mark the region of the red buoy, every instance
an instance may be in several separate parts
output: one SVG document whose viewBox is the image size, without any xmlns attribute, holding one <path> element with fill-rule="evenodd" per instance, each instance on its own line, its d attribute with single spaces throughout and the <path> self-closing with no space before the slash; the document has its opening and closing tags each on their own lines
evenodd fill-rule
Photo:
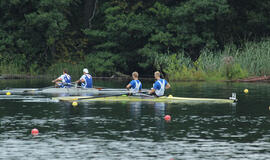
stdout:
<svg viewBox="0 0 270 160">
<path fill-rule="evenodd" d="M 171 116 L 169 115 L 165 115 L 164 118 L 165 121 L 171 121 Z"/>
<path fill-rule="evenodd" d="M 38 129 L 34 128 L 33 130 L 32 128 L 31 134 L 34 136 L 38 135 L 39 133 Z"/>
</svg>

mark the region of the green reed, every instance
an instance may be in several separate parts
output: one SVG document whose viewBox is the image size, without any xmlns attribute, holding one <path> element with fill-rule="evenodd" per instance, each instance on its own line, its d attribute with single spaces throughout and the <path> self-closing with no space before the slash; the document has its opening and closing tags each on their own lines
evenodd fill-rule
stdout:
<svg viewBox="0 0 270 160">
<path fill-rule="evenodd" d="M 22 66 L 18 65 L 19 64 L 12 63 L 6 64 L 8 63 L 4 63 L 0 64 L 0 74 L 21 74 L 25 72 L 22 72 Z"/>
<path fill-rule="evenodd" d="M 165 70 L 164 70 L 170 80 L 228 80 L 232 80 L 236 79 L 245 78 L 249 76 L 257 76 L 270 75 L 270 40 L 265 40 L 260 42 L 246 42 L 242 47 L 237 47 L 233 44 L 227 45 L 223 51 L 213 51 L 205 49 L 201 51 L 200 57 L 194 62 L 190 59 L 183 56 L 185 54 L 180 53 L 170 56 L 170 60 Z M 185 63 L 182 62 L 185 61 Z"/>
</svg>

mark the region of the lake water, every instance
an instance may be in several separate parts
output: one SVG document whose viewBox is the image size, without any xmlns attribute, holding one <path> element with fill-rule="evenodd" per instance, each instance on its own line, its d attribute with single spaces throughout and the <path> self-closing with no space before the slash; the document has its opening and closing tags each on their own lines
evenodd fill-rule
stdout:
<svg viewBox="0 0 270 160">
<path fill-rule="evenodd" d="M 79 107 L 72 107 L 71 103 L 57 102 L 51 102 L 50 97 L 40 95 L 18 96 L 12 95 L 8 98 L 5 94 L 0 96 L 0 159 L 73 159 L 103 159 L 107 160 L 114 159 L 155 159 L 167 160 L 190 159 L 257 159 L 270 159 L 270 83 L 240 83 L 206 82 L 180 82 L 171 84 L 173 88 L 165 92 L 174 96 L 195 97 L 228 98 L 232 92 L 236 93 L 239 101 L 236 105 L 226 104 L 199 104 L 195 105 L 140 102 L 126 103 L 122 102 L 106 103 L 102 102 L 90 103 L 79 103 Z M 44 87 L 52 84 L 44 80 L 0 80 L 0 88 L 11 87 Z M 109 87 L 124 87 L 128 81 L 94 80 L 95 85 Z M 32 136 L 30 131 L 36 127 L 40 132 L 38 136 Z M 172 116 L 171 122 L 164 121 L 163 117 L 168 114 Z M 152 86 L 152 82 L 146 82 L 142 85 L 147 88 Z M 248 94 L 242 93 L 245 88 L 250 89 Z"/>
</svg>

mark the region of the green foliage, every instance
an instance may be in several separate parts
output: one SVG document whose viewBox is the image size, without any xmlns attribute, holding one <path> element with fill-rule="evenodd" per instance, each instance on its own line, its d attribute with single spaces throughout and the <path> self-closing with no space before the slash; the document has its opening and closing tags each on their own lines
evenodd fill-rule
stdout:
<svg viewBox="0 0 270 160">
<path fill-rule="evenodd" d="M 248 74 L 246 70 L 243 69 L 240 65 L 241 64 L 234 64 L 230 66 L 226 66 L 225 69 L 226 77 L 231 80 L 232 79 L 236 79 L 243 78 L 247 77 Z"/>
<path fill-rule="evenodd" d="M 55 44 L 63 35 L 69 25 L 69 22 L 67 18 L 67 8 L 76 2 L 69 0 L 54 1 L 50 0 L 30 1 L 31 0 L 20 1 L 12 0 L 14 1 L 3 0 L 0 4 L 0 10 L 1 15 L 0 22 L 2 24 L 0 27 L 0 33 L 1 37 L 3 37 L 0 41 L 0 47 L 1 45 L 0 53 L 3 54 L 12 56 L 13 55 L 19 55 L 23 54 L 26 58 L 22 60 L 24 60 L 23 70 L 31 72 L 34 70 L 32 64 L 39 65 L 35 67 L 38 68 L 46 67 L 50 62 L 55 49 Z"/>
<path fill-rule="evenodd" d="M 29 73 L 32 75 L 37 75 L 41 73 L 40 69 L 37 63 L 33 63 L 33 65 L 32 63 L 29 69 Z"/>
<path fill-rule="evenodd" d="M 23 54 L 12 55 L 6 54 L 0 54 L 0 73 L 3 74 L 19 74 L 27 72 L 23 66 L 25 65 L 26 59 L 25 55 Z"/>
<path fill-rule="evenodd" d="M 1 72 L 8 72 L 12 68 L 13 72 L 24 72 L 35 74 L 47 72 L 49 68 L 58 73 L 57 68 L 65 67 L 80 73 L 82 68 L 86 66 L 92 69 L 93 74 L 103 76 L 118 72 L 129 73 L 135 70 L 147 75 L 151 74 L 155 70 L 167 72 L 171 79 L 233 79 L 250 75 L 262 75 L 269 74 L 269 47 L 270 20 L 268 14 L 270 10 L 270 1 L 266 0 L 257 1 L 231 0 L 197 0 L 167 1 L 154 0 L 144 1 L 135 0 L 131 1 L 121 0 L 101 1 L 91 0 L 87 1 L 83 0 L 0 0 L 0 58 Z M 225 57 L 233 57 L 233 61 L 229 64 L 223 62 Z M 92 6 L 97 2 L 97 8 Z"/>
<path fill-rule="evenodd" d="M 76 64 L 70 65 L 70 63 L 62 62 L 58 62 L 60 63 L 56 63 L 50 66 L 44 74 L 49 75 L 56 77 L 62 74 L 63 73 L 63 69 L 66 69 L 71 76 L 72 77 L 72 81 L 75 81 L 76 80 L 83 74 L 82 71 L 84 67 L 80 64 Z"/>
<path fill-rule="evenodd" d="M 222 32 L 222 27 L 224 30 L 224 26 L 219 26 L 226 20 L 223 16 L 229 13 L 229 6 L 226 2 L 226 0 L 215 1 L 211 0 L 199 0 L 201 1 L 193 0 L 188 0 L 184 4 L 177 6 L 172 14 L 173 19 L 174 23 L 169 25 L 168 24 L 168 29 L 174 31 L 175 37 L 173 40 L 172 45 L 175 47 L 179 47 L 184 49 L 189 50 L 191 58 L 197 57 L 200 50 L 206 47 L 212 49 L 219 48 L 218 41 L 219 40 L 215 38 L 220 30 Z"/>
<path fill-rule="evenodd" d="M 237 48 L 233 45 L 226 46 L 223 52 L 214 52 L 207 49 L 203 50 L 199 58 L 194 62 L 190 59 L 184 58 L 179 55 L 174 55 L 170 56 L 168 65 L 164 71 L 167 75 L 169 79 L 174 80 L 232 80 L 242 78 L 249 76 L 258 75 L 266 75 L 270 74 L 268 67 L 270 67 L 269 65 L 270 55 L 269 57 L 270 49 L 270 40 L 266 40 L 261 42 L 255 42 L 251 43 L 249 42 L 245 43 L 241 49 Z M 183 58 L 185 63 L 184 65 L 182 62 Z"/>
<path fill-rule="evenodd" d="M 73 76 L 74 77 L 78 78 L 82 73 L 83 68 L 88 68 L 89 71 L 91 75 L 96 76 L 111 76 L 115 71 L 115 63 L 116 65 L 119 58 L 119 57 L 112 54 L 113 53 L 105 52 L 99 52 L 101 53 L 92 54 L 88 56 L 85 57 L 84 61 L 80 61 L 79 63 L 75 64 L 74 62 L 71 66 L 71 64 L 67 62 L 59 62 L 54 64 L 49 67 L 46 73 L 50 75 L 57 76 L 62 73 L 63 69 L 67 69 L 69 74 Z"/>
<path fill-rule="evenodd" d="M 270 73 L 270 47 L 270 40 L 268 39 L 267 39 L 260 42 L 250 42 L 244 43 L 242 47 L 236 50 L 235 51 L 236 55 L 236 59 L 235 61 L 240 64 L 247 70 L 250 75 L 258 76 L 263 75 L 269 75 Z"/>
<path fill-rule="evenodd" d="M 86 67 L 94 74 L 92 75 L 99 76 L 109 76 L 113 74 L 116 70 L 115 69 L 115 65 L 120 57 L 116 56 L 111 53 L 107 52 L 100 52 L 98 53 L 93 55 L 92 53 L 90 57 L 90 55 L 85 58 L 85 61 L 81 63 L 81 65 Z"/>
<path fill-rule="evenodd" d="M 190 58 L 185 57 L 183 53 L 178 53 L 180 54 L 174 54 L 169 57 L 170 60 L 169 61 L 168 65 L 164 70 L 164 71 L 166 74 L 168 79 L 173 81 L 188 80 L 205 80 L 206 77 L 205 72 L 199 69 L 197 70 L 192 61 Z"/>
</svg>

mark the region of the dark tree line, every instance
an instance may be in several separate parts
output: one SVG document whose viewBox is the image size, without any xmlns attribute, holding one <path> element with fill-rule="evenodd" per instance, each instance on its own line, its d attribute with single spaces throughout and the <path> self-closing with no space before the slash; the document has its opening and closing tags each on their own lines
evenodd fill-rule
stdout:
<svg viewBox="0 0 270 160">
<path fill-rule="evenodd" d="M 259 40 L 263 37 L 268 37 L 270 32 L 270 0 L 264 0 L 150 0 L 146 1 L 132 0 L 112 0 L 110 1 L 100 0 L 0 0 L 0 61 L 2 65 L 7 65 L 10 63 L 16 63 L 24 71 L 34 70 L 43 71 L 48 67 L 56 63 L 76 63 L 87 60 L 93 62 L 92 68 L 102 67 L 96 74 L 108 74 L 115 71 L 126 73 L 136 70 L 146 74 L 150 73 L 157 68 L 156 64 L 161 62 L 164 56 L 180 52 L 184 52 L 186 56 L 195 60 L 200 56 L 201 50 L 206 48 L 212 50 L 222 50 L 225 45 L 229 43 L 233 43 L 240 47 L 244 41 L 250 41 Z"/>
</svg>

